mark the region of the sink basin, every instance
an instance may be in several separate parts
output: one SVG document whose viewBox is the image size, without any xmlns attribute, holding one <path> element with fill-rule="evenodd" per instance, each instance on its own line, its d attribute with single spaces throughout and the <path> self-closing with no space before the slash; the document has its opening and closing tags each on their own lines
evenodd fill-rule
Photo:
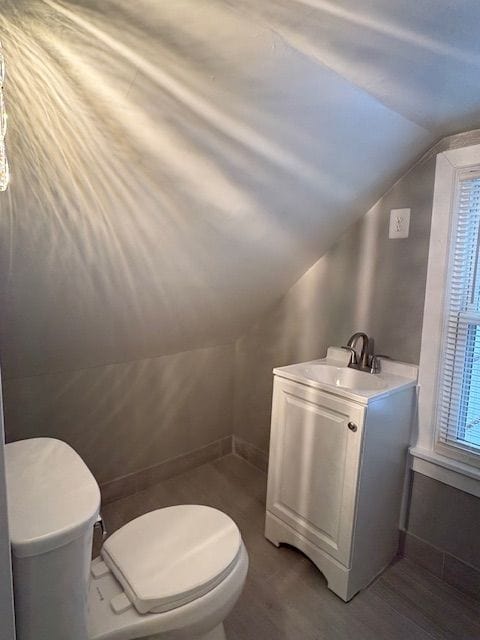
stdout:
<svg viewBox="0 0 480 640">
<path fill-rule="evenodd" d="M 416 366 L 391 360 L 381 359 L 381 373 L 373 374 L 348 367 L 336 358 L 327 358 L 280 367 L 273 370 L 275 375 L 284 378 L 346 398 L 366 405 L 381 398 L 386 397 L 401 390 L 416 384 L 418 368 Z"/>
<path fill-rule="evenodd" d="M 313 364 L 303 365 L 302 372 L 305 378 L 344 389 L 348 389 L 362 391 L 372 391 L 386 388 L 386 383 L 375 375 L 350 368 L 333 366 L 326 364 Z"/>
</svg>

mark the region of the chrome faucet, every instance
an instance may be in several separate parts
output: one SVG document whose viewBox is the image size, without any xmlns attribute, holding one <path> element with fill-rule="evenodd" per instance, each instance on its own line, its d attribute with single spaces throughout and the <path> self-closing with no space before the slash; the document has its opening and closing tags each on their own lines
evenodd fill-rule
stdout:
<svg viewBox="0 0 480 640">
<path fill-rule="evenodd" d="M 351 352 L 351 357 L 349 365 L 351 367 L 366 370 L 370 370 L 369 362 L 370 356 L 370 340 L 366 334 L 362 332 L 355 332 L 349 339 L 345 348 Z M 359 339 L 362 339 L 362 346 L 359 358 L 356 347 L 356 346 Z"/>
<path fill-rule="evenodd" d="M 358 364 L 357 361 L 357 353 L 355 349 L 349 346 L 342 346 L 341 348 L 350 352 L 350 360 L 348 366 L 355 366 Z"/>
<path fill-rule="evenodd" d="M 349 339 L 346 346 L 342 346 L 342 348 L 350 352 L 350 360 L 348 366 L 349 367 L 374 374 L 379 373 L 381 369 L 381 363 L 380 359 L 390 359 L 388 355 L 377 354 L 373 353 L 373 341 L 364 332 L 355 332 Z M 362 339 L 362 347 L 359 356 L 356 346 L 359 339 Z"/>
</svg>

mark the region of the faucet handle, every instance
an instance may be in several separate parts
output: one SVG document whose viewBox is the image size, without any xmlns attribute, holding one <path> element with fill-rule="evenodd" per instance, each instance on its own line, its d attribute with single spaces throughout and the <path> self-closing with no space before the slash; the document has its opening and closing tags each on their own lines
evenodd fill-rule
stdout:
<svg viewBox="0 0 480 640">
<path fill-rule="evenodd" d="M 385 355 L 381 354 L 372 354 L 370 361 L 370 373 L 374 374 L 379 373 L 381 369 L 380 358 L 386 359 L 390 359 L 390 356 Z"/>
<path fill-rule="evenodd" d="M 357 363 L 357 353 L 355 349 L 349 346 L 341 346 L 342 349 L 349 351 L 351 355 L 350 364 L 356 365 Z"/>
</svg>

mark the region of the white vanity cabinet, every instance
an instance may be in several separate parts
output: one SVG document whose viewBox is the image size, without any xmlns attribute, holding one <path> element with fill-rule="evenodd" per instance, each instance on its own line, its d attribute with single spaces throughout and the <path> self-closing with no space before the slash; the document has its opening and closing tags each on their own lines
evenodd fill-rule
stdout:
<svg viewBox="0 0 480 640">
<path fill-rule="evenodd" d="M 415 380 L 398 377 L 395 389 L 382 387 L 366 394 L 350 389 L 331 388 L 319 382 L 280 377 L 286 368 L 276 370 L 274 385 L 267 499 L 266 536 L 273 544 L 287 543 L 300 549 L 315 563 L 326 577 L 329 588 L 346 601 L 367 585 L 390 563 L 398 548 L 399 521 L 415 392 Z"/>
</svg>

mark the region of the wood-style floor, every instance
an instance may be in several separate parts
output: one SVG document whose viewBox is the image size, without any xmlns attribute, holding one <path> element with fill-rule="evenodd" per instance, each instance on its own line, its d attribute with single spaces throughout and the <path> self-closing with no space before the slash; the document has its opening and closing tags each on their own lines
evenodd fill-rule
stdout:
<svg viewBox="0 0 480 640">
<path fill-rule="evenodd" d="M 276 548 L 263 537 L 266 479 L 262 472 L 234 455 L 228 456 L 172 478 L 139 493 L 106 505 L 102 512 L 107 528 L 111 532 L 133 518 L 155 508 L 184 503 L 196 503 L 210 505 L 226 512 L 237 522 L 249 553 L 250 568 L 244 593 L 225 624 L 228 640 L 480 640 L 480 605 L 406 559 L 397 561 L 367 589 L 346 604 L 327 589 L 325 579 L 309 560 L 296 550 L 286 547 Z"/>
</svg>

